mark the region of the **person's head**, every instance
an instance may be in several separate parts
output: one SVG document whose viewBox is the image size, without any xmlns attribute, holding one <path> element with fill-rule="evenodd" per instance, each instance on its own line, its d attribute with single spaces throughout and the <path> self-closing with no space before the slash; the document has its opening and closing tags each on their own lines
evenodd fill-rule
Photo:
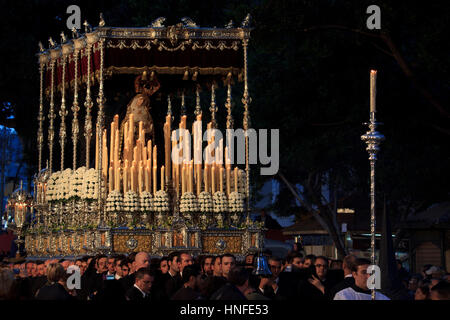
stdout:
<svg viewBox="0 0 450 320">
<path fill-rule="evenodd" d="M 367 269 L 371 263 L 368 259 L 362 258 L 358 258 L 353 266 L 352 271 L 352 275 L 355 280 L 355 285 L 360 288 L 364 290 L 368 290 L 367 283 L 367 281 L 370 276 L 371 275 L 367 273 Z"/>
<path fill-rule="evenodd" d="M 46 267 L 45 263 L 41 262 L 38 262 L 37 265 L 37 270 L 38 276 L 45 276 L 46 274 Z"/>
<path fill-rule="evenodd" d="M 341 260 L 332 260 L 330 264 L 330 270 L 342 270 L 343 268 L 343 261 Z"/>
<path fill-rule="evenodd" d="M 121 277 L 123 276 L 122 273 L 122 271 L 121 264 L 124 259 L 123 257 L 119 257 L 115 259 L 114 266 L 114 270 L 115 274 L 116 274 Z"/>
<path fill-rule="evenodd" d="M 121 273 L 122 275 L 120 276 L 124 277 L 128 275 L 129 275 L 130 269 L 129 264 L 127 259 L 124 259 L 120 264 Z"/>
<path fill-rule="evenodd" d="M 138 269 L 135 274 L 135 283 L 140 289 L 146 293 L 149 293 L 152 286 L 153 280 L 154 282 L 154 277 L 153 273 L 150 269 L 150 268 L 143 267 Z"/>
<path fill-rule="evenodd" d="M 308 268 L 312 265 L 314 265 L 316 257 L 315 255 L 306 255 L 304 261 L 303 266 L 304 268 Z"/>
<path fill-rule="evenodd" d="M 180 273 L 182 273 L 185 267 L 193 264 L 193 260 L 191 255 L 190 254 L 185 252 L 181 252 L 180 255 L 180 263 L 181 261 L 180 268 Z"/>
<path fill-rule="evenodd" d="M 115 273 L 115 258 L 113 257 L 108 257 L 107 260 L 107 271 L 111 274 Z"/>
<path fill-rule="evenodd" d="M 191 265 L 187 265 L 183 270 L 182 277 L 182 284 L 186 287 L 190 287 L 188 288 L 194 289 L 196 288 L 197 278 L 197 277 L 200 273 L 198 269 Z"/>
<path fill-rule="evenodd" d="M 212 267 L 213 275 L 219 277 L 217 276 L 222 276 L 222 269 L 221 260 L 221 256 L 214 256 L 212 262 Z"/>
<path fill-rule="evenodd" d="M 344 275 L 351 275 L 352 273 L 352 269 L 355 263 L 357 258 L 355 255 L 350 254 L 346 256 L 345 256 L 343 260 L 342 267 L 344 271 Z"/>
<path fill-rule="evenodd" d="M 181 265 L 180 257 L 180 253 L 176 251 L 169 253 L 168 258 L 169 270 L 171 274 L 176 274 L 174 273 L 180 272 L 180 263 Z"/>
<path fill-rule="evenodd" d="M 327 274 L 329 263 L 327 258 L 323 256 L 320 256 L 316 258 L 314 263 L 315 269 L 317 275 L 321 280 L 325 279 Z"/>
<path fill-rule="evenodd" d="M 227 254 L 222 255 L 222 260 L 221 258 L 222 266 L 222 275 L 226 278 L 228 278 L 228 274 L 230 271 L 235 265 L 235 259 L 234 255 L 230 254 L 227 253 Z"/>
<path fill-rule="evenodd" d="M 287 256 L 287 264 L 292 266 L 295 268 L 299 269 L 304 268 L 304 259 L 302 254 L 298 253 L 293 253 Z"/>
<path fill-rule="evenodd" d="M 130 271 L 129 271 L 131 275 L 133 273 L 138 270 L 135 267 L 135 258 L 137 254 L 137 252 L 133 252 L 128 255 L 128 259 Z"/>
<path fill-rule="evenodd" d="M 33 272 L 33 269 L 36 267 L 34 262 L 27 262 L 26 265 L 27 274 L 30 276 L 32 276 Z"/>
<path fill-rule="evenodd" d="M 146 268 L 149 267 L 150 261 L 150 257 L 148 253 L 146 252 L 140 252 L 136 254 L 134 262 L 134 270 L 138 270 L 142 268 Z"/>
<path fill-rule="evenodd" d="M 245 258 L 245 265 L 248 266 L 253 266 L 254 260 L 254 254 L 247 254 Z"/>
<path fill-rule="evenodd" d="M 69 260 L 64 260 L 60 263 L 61 265 L 64 269 L 65 270 L 67 270 L 68 266 L 69 268 L 70 262 Z"/>
<path fill-rule="evenodd" d="M 282 267 L 281 259 L 273 256 L 270 259 L 269 257 L 268 264 L 269 268 L 272 273 L 272 278 L 275 279 L 278 277 L 281 271 L 281 265 Z"/>
<path fill-rule="evenodd" d="M 107 271 L 108 270 L 107 261 L 107 257 L 104 255 L 98 255 L 96 259 L 96 268 L 98 273 L 102 273 Z"/>
<path fill-rule="evenodd" d="M 429 298 L 429 286 L 427 285 L 423 285 L 421 286 L 416 288 L 414 296 L 414 300 L 428 300 Z"/>
<path fill-rule="evenodd" d="M 58 263 L 51 263 L 47 268 L 47 278 L 49 282 L 57 282 L 64 281 L 66 276 L 66 272 L 62 266 Z"/>
<path fill-rule="evenodd" d="M 159 268 L 162 274 L 163 274 L 167 273 L 169 269 L 168 258 L 169 257 L 162 257 L 159 264 Z"/>
<path fill-rule="evenodd" d="M 13 298 L 13 289 L 15 281 L 15 277 L 13 272 L 10 269 L 6 268 L 0 268 L 0 300 L 8 300 Z"/>
<path fill-rule="evenodd" d="M 433 300 L 450 300 L 450 283 L 446 281 L 442 280 L 437 284 L 432 287 L 430 291 L 430 299 Z"/>
<path fill-rule="evenodd" d="M 229 270 L 228 275 L 228 281 L 235 286 L 244 294 L 246 293 L 248 287 L 249 279 L 249 273 L 245 268 L 241 267 L 234 267 Z"/>
<path fill-rule="evenodd" d="M 212 266 L 213 256 L 209 255 L 208 256 L 204 256 L 202 262 L 201 267 L 202 265 L 202 273 L 207 275 L 211 275 L 213 274 L 213 270 Z"/>
</svg>

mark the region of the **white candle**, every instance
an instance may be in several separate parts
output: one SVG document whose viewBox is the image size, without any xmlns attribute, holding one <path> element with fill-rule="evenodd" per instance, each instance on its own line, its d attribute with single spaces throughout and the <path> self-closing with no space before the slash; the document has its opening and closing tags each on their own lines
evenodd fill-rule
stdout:
<svg viewBox="0 0 450 320">
<path fill-rule="evenodd" d="M 376 83 L 377 71 L 375 70 L 371 70 L 370 75 L 370 112 L 376 112 Z"/>
</svg>

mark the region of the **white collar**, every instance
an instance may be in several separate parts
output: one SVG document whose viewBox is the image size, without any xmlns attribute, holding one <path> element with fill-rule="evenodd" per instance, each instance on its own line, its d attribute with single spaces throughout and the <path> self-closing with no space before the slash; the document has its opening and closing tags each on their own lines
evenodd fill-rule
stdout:
<svg viewBox="0 0 450 320">
<path fill-rule="evenodd" d="M 344 277 L 345 278 L 354 277 L 351 275 L 353 274 L 349 274 Z"/>
<path fill-rule="evenodd" d="M 144 299 L 145 298 L 147 294 L 143 291 L 135 284 L 134 283 L 134 287 L 138 289 L 143 295 Z"/>
</svg>

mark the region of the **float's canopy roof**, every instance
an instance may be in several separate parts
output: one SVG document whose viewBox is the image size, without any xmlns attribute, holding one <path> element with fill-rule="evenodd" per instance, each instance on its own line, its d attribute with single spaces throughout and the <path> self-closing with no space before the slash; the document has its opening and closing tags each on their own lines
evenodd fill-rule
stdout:
<svg viewBox="0 0 450 320">
<path fill-rule="evenodd" d="M 148 27 L 135 28 L 109 27 L 101 23 L 97 28 L 93 29 L 85 22 L 85 34 L 79 34 L 75 29 L 72 33 L 73 39 L 69 40 L 61 33 L 61 44 L 57 45 L 49 38 L 50 48 L 46 50 L 41 45 L 41 50 L 38 55 L 40 63 L 45 69 L 45 89 L 48 94 L 51 83 L 51 64 L 55 66 L 54 86 L 61 89 L 62 79 L 63 62 L 66 62 L 65 77 L 66 88 L 73 87 L 75 76 L 81 84 L 86 81 L 88 72 L 88 59 L 90 64 L 91 81 L 98 77 L 101 65 L 101 50 L 103 46 L 104 62 L 103 69 L 106 77 L 116 74 L 139 74 L 144 71 L 162 74 L 180 74 L 191 79 L 201 75 L 216 76 L 242 76 L 244 64 L 243 44 L 250 38 L 249 15 L 238 28 L 233 26 L 231 21 L 225 28 L 200 28 L 190 18 L 182 18 L 183 22 L 170 26 L 163 26 L 165 18 L 158 18 Z"/>
</svg>

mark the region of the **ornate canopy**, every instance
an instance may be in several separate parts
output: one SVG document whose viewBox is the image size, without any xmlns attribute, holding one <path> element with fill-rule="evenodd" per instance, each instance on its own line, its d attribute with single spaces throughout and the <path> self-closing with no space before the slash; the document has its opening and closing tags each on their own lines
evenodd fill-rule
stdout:
<svg viewBox="0 0 450 320">
<path fill-rule="evenodd" d="M 225 28 L 201 28 L 188 18 L 182 18 L 183 22 L 167 27 L 163 25 L 164 18 L 158 18 L 149 27 L 135 28 L 110 27 L 102 26 L 92 29 L 85 21 L 85 33 L 80 35 L 74 30 L 72 40 L 67 40 L 65 36 L 61 34 L 62 44 L 56 45 L 53 40 L 49 38 L 50 48 L 45 51 L 41 46 L 41 51 L 38 55 L 41 65 L 45 69 L 44 80 L 44 92 L 49 95 L 51 83 L 51 62 L 55 62 L 55 87 L 60 90 L 62 83 L 63 65 L 65 65 L 65 88 L 73 88 L 76 73 L 79 84 L 86 82 L 88 71 L 88 63 L 90 63 L 91 84 L 98 78 L 101 66 L 100 49 L 102 44 L 104 52 L 104 73 L 106 77 L 116 74 L 138 74 L 144 71 L 162 74 L 176 74 L 183 75 L 183 80 L 191 79 L 196 80 L 198 76 L 206 75 L 223 77 L 230 74 L 242 80 L 244 71 L 243 48 L 243 42 L 248 40 L 250 36 L 250 30 L 247 19 L 237 28 L 233 27 L 231 23 Z M 75 65 L 79 69 L 75 73 Z M 74 63 L 77 58 L 79 63 Z"/>
</svg>

